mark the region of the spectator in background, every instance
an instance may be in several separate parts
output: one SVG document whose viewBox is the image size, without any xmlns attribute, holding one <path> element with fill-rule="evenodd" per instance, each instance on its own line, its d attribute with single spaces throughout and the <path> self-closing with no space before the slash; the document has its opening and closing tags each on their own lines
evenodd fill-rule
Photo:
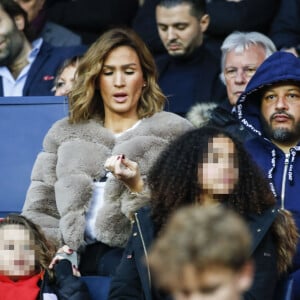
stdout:
<svg viewBox="0 0 300 300">
<path fill-rule="evenodd" d="M 40 227 L 23 216 L 12 214 L 4 218 L 0 222 L 0 291 L 1 299 L 6 300 L 27 300 L 40 299 L 67 300 L 90 299 L 88 290 L 84 283 L 77 277 L 78 271 L 65 259 L 59 259 L 53 269 L 49 269 L 49 265 L 55 253 L 55 246 L 45 236 Z"/>
<path fill-rule="evenodd" d="M 54 79 L 58 69 L 62 63 L 66 59 L 75 55 L 82 55 L 87 48 L 83 46 L 65 47 L 60 47 L 56 48 L 52 46 L 40 39 L 36 40 L 32 43 L 32 38 L 25 11 L 20 7 L 18 3 L 12 0 L 0 0 L 0 15 L 2 23 L 0 30 L 0 35 L 3 39 L 2 46 L 0 50 L 0 96 L 42 96 L 53 95 L 52 89 L 54 84 Z"/>
<path fill-rule="evenodd" d="M 284 209 L 291 211 L 298 227 L 300 230 L 300 205 L 299 201 L 300 183 L 300 60 L 292 54 L 278 50 L 264 61 L 250 80 L 245 90 L 237 102 L 237 116 L 242 123 L 253 132 L 254 138 L 246 141 L 245 146 L 247 150 L 263 171 L 265 176 L 269 180 L 270 186 L 276 195 L 278 206 Z M 295 299 L 300 299 L 300 244 L 298 241 L 297 252 L 294 259 L 292 271 L 293 271 Z"/>
<path fill-rule="evenodd" d="M 171 214 L 180 208 L 189 205 L 209 206 L 222 205 L 231 209 L 240 214 L 247 223 L 251 231 L 253 241 L 251 249 L 251 256 L 256 266 L 254 279 L 252 287 L 245 295 L 245 299 L 272 299 L 279 275 L 285 275 L 292 262 L 297 240 L 297 231 L 292 217 L 287 211 L 275 209 L 275 199 L 263 175 L 252 161 L 240 143 L 223 130 L 212 127 L 204 127 L 185 133 L 172 142 L 159 156 L 151 168 L 147 179 L 150 189 L 151 200 L 148 206 L 143 207 L 134 214 L 132 233 L 115 276 L 112 278 L 109 300 L 150 299 L 169 299 L 152 285 L 153 278 L 150 272 L 147 260 L 147 250 L 163 228 Z"/>
<path fill-rule="evenodd" d="M 58 71 L 55 80 L 54 90 L 55 92 L 55 96 L 67 96 L 71 90 L 74 84 L 75 76 L 78 65 L 81 58 L 82 57 L 76 56 L 74 57 L 66 60 Z"/>
<path fill-rule="evenodd" d="M 166 49 L 163 44 L 159 36 L 155 18 L 155 12 L 156 6 L 160 0 L 144 0 L 142 6 L 141 4 L 132 22 L 132 27 L 139 35 L 144 41 L 147 45 L 154 56 L 167 53 Z"/>
<path fill-rule="evenodd" d="M 268 35 L 270 31 L 270 25 L 279 7 L 279 2 L 288 2 L 290 1 L 270 0 L 206 0 L 207 13 L 210 17 L 210 22 L 207 30 L 204 35 L 205 45 L 220 62 L 221 54 L 220 48 L 223 41 L 226 37 L 234 31 L 256 31 Z M 143 5 L 139 9 L 133 21 L 132 26 L 139 34 L 149 46 L 154 55 L 166 53 L 159 37 L 155 22 L 155 9 L 160 0 L 145 0 Z M 294 10 L 291 14 L 296 13 Z M 289 7 L 287 3 L 286 7 Z"/>
<path fill-rule="evenodd" d="M 227 98 L 216 108 L 212 111 L 209 120 L 209 124 L 224 128 L 241 140 L 250 138 L 252 135 L 238 120 L 235 114 L 237 100 L 241 94 L 245 89 L 247 84 L 257 69 L 266 58 L 276 51 L 276 48 L 273 42 L 266 36 L 257 32 L 234 32 L 226 37 L 221 47 L 222 53 L 221 66 L 222 70 L 221 77 L 226 86 L 227 92 Z M 194 125 L 199 126 L 199 122 L 202 118 L 202 109 L 201 105 L 195 105 L 190 111 L 188 115 L 190 120 Z"/>
<path fill-rule="evenodd" d="M 255 73 L 256 69 L 260 66 L 263 61 L 276 51 L 276 48 L 273 42 L 266 36 L 258 32 L 233 32 L 224 40 L 221 47 L 222 55 L 221 65 L 222 69 L 221 77 L 226 86 L 228 99 L 231 107 L 235 106 L 240 95 L 245 89 L 248 82 Z"/>
<path fill-rule="evenodd" d="M 47 13 L 47 9 L 45 6 L 45 0 L 15 0 L 27 13 L 29 23 L 34 33 L 34 38 L 42 37 L 45 41 L 54 46 L 72 46 L 81 44 L 81 37 L 68 29 L 58 24 L 48 21 Z"/>
<path fill-rule="evenodd" d="M 178 114 L 184 116 L 191 106 L 196 103 L 220 101 L 225 97 L 226 93 L 225 88 L 219 78 L 220 68 L 217 61 L 205 48 L 203 41 L 203 35 L 209 23 L 210 18 L 206 11 L 206 7 L 205 0 L 160 0 L 156 7 L 156 19 L 159 35 L 168 53 L 157 57 L 156 60 L 159 72 L 159 85 L 168 98 L 168 102 L 165 109 Z"/>
<path fill-rule="evenodd" d="M 132 21 L 139 7 L 139 0 L 81 0 L 46 0 L 47 10 L 50 20 L 66 27 L 80 35 L 84 44 L 92 44 L 105 30 L 118 26 L 131 26 Z"/>
<path fill-rule="evenodd" d="M 217 58 L 221 58 L 220 47 L 226 37 L 234 31 L 254 31 L 262 33 L 268 36 L 270 29 L 270 25 L 278 9 L 279 3 L 285 1 L 285 0 L 229 0 L 206 0 L 207 4 L 207 11 L 211 18 L 211 21 L 208 27 L 205 38 L 205 42 L 208 48 L 215 54 Z"/>
<path fill-rule="evenodd" d="M 170 141 L 192 127 L 188 121 L 174 114 L 162 111 L 164 106 L 165 98 L 157 84 L 155 63 L 150 52 L 135 32 L 129 29 L 116 28 L 106 32 L 92 45 L 81 59 L 77 71 L 75 84 L 68 96 L 70 109 L 69 116 L 55 123 L 44 138 L 44 149 L 38 156 L 33 168 L 31 183 L 28 190 L 22 213 L 40 225 L 48 236 L 52 236 L 60 245 L 67 245 L 80 253 L 79 271 L 84 275 L 112 275 L 120 259 L 124 247 L 130 234 L 132 214 L 149 199 L 141 200 L 138 195 L 148 195 L 146 176 L 151 165 L 160 152 Z"/>
<path fill-rule="evenodd" d="M 283 50 L 291 52 L 299 57 L 300 55 L 300 23 L 299 19 L 300 15 L 300 0 L 282 0 L 277 14 L 274 19 L 272 23 L 271 29 L 270 36 L 279 50 Z"/>
<path fill-rule="evenodd" d="M 149 257 L 149 263 L 156 285 L 173 295 L 174 300 L 194 299 L 229 300 L 242 300 L 245 292 L 251 287 L 254 270 L 253 262 L 250 258 L 251 254 L 251 236 L 248 227 L 242 218 L 236 214 L 220 206 L 202 207 L 189 206 L 181 209 L 173 214 L 150 250 Z"/>
</svg>

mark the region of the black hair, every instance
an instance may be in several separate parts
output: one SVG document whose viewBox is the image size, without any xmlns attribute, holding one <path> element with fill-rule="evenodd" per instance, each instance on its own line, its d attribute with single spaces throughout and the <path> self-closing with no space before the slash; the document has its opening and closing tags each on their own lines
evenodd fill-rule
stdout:
<svg viewBox="0 0 300 300">
<path fill-rule="evenodd" d="M 206 1 L 204 0 L 160 0 L 156 5 L 164 7 L 169 8 L 183 4 L 189 4 L 191 7 L 191 15 L 199 19 L 205 14 L 206 14 Z"/>
<path fill-rule="evenodd" d="M 11 19 L 15 22 L 15 17 L 20 16 L 22 16 L 24 19 L 24 29 L 23 31 L 27 39 L 31 42 L 33 41 L 34 37 L 33 32 L 29 24 L 28 19 L 27 13 L 16 1 L 12 0 L 0 0 L 0 4 L 5 12 L 9 15 Z"/>
<path fill-rule="evenodd" d="M 149 172 L 148 178 L 148 182 L 151 192 L 151 201 L 153 218 L 157 231 L 164 224 L 171 212 L 180 207 L 198 202 L 201 204 L 201 184 L 199 184 L 198 173 L 199 164 L 203 163 L 204 154 L 208 152 L 208 143 L 215 137 L 227 137 L 233 142 L 236 154 L 238 171 L 239 169 L 238 181 L 234 189 L 231 193 L 221 196 L 220 201 L 240 214 L 245 215 L 249 213 L 261 213 L 267 208 L 272 207 L 275 203 L 275 199 L 269 187 L 269 183 L 265 178 L 262 172 L 253 161 L 240 142 L 222 129 L 211 126 L 203 126 L 203 127 L 189 131 L 176 139 L 161 153 Z"/>
</svg>

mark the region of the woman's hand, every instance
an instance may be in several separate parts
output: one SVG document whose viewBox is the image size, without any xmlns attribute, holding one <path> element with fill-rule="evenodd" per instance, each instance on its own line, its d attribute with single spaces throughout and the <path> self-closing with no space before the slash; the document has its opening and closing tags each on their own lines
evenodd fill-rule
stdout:
<svg viewBox="0 0 300 300">
<path fill-rule="evenodd" d="M 144 187 L 144 183 L 139 172 L 139 168 L 137 163 L 128 159 L 122 154 L 118 155 L 115 155 L 108 158 L 104 164 L 104 168 L 112 173 L 115 177 L 123 182 L 130 190 L 132 192 L 138 193 L 143 191 Z"/>
<path fill-rule="evenodd" d="M 57 250 L 55 257 L 52 260 L 49 266 L 49 269 L 53 269 L 55 265 L 56 264 L 60 261 L 64 259 L 66 259 L 70 261 L 72 265 L 72 269 L 74 277 L 75 276 L 80 277 L 81 275 L 77 267 L 77 253 L 69 247 L 66 245 L 65 245 Z"/>
</svg>

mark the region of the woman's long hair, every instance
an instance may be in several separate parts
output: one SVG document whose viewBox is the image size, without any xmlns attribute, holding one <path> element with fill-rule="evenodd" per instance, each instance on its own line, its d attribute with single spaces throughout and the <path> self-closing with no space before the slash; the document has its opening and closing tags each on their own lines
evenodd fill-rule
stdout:
<svg viewBox="0 0 300 300">
<path fill-rule="evenodd" d="M 227 137 L 233 142 L 235 149 L 235 155 L 237 156 L 238 178 L 237 182 L 232 192 L 221 196 L 218 200 L 243 216 L 252 213 L 261 214 L 267 209 L 275 206 L 276 200 L 269 187 L 269 185 L 262 172 L 253 161 L 240 142 L 221 129 L 210 126 L 204 126 L 204 127 L 187 132 L 172 142 L 160 155 L 152 167 L 149 173 L 148 180 L 151 192 L 151 197 L 152 215 L 156 230 L 159 231 L 166 222 L 171 213 L 177 209 L 186 205 L 198 203 L 201 205 L 201 182 L 199 185 L 198 172 L 198 167 L 203 163 L 203 159 L 208 152 L 208 143 L 215 137 Z M 286 213 L 279 212 L 279 216 L 273 226 L 275 239 L 275 243 L 282 245 L 277 248 L 282 250 L 278 252 L 278 266 L 280 271 L 286 270 L 287 266 L 291 264 L 291 258 L 295 250 L 295 245 L 297 237 L 296 227 L 292 218 Z M 289 237 L 284 236 L 281 225 L 285 222 L 291 223 L 290 233 L 285 232 Z"/>
<path fill-rule="evenodd" d="M 162 92 L 157 83 L 157 71 L 153 56 L 139 36 L 131 29 L 126 28 L 114 28 L 101 35 L 90 47 L 80 61 L 77 71 L 76 80 L 73 88 L 69 95 L 70 117 L 69 119 L 70 123 L 76 123 L 96 117 L 103 121 L 104 119 L 104 110 L 103 101 L 99 87 L 99 77 L 101 74 L 104 62 L 110 53 L 115 49 L 122 46 L 127 46 L 133 49 L 136 53 L 139 59 L 141 66 L 145 83 L 138 105 L 137 112 L 139 118 L 149 117 L 155 113 L 163 109 L 165 101 L 165 97 Z"/>
<path fill-rule="evenodd" d="M 208 152 L 208 143 L 215 137 L 227 137 L 233 141 L 237 158 L 237 164 L 239 171 L 239 176 L 234 189 L 230 194 L 222 195 L 221 201 L 239 213 L 243 215 L 247 213 L 261 213 L 275 204 L 275 200 L 271 192 L 267 183 L 258 167 L 253 163 L 249 155 L 244 149 L 241 143 L 220 129 L 208 126 L 189 131 L 178 138 L 174 141 L 163 151 L 154 164 L 149 173 L 148 180 L 151 190 L 152 207 L 154 219 L 159 228 L 164 223 L 170 212 L 184 205 L 195 203 L 197 198 L 201 202 L 201 184 L 198 179 L 198 167 L 203 163 L 203 159 Z"/>
</svg>

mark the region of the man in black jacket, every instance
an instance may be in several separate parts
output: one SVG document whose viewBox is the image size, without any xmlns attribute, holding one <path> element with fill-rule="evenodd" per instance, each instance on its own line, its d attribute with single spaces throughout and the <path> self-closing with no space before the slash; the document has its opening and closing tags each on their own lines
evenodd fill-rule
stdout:
<svg viewBox="0 0 300 300">
<path fill-rule="evenodd" d="M 219 78 L 220 69 L 218 61 L 205 47 L 203 43 L 203 36 L 208 26 L 210 18 L 206 11 L 206 7 L 205 0 L 198 1 L 192 0 L 160 0 L 156 7 L 156 19 L 159 35 L 168 53 L 155 57 L 159 72 L 159 78 L 158 83 L 168 98 L 168 102 L 166 106 L 166 110 L 184 116 L 191 106 L 197 103 L 219 101 L 226 95 L 225 88 Z"/>
</svg>

